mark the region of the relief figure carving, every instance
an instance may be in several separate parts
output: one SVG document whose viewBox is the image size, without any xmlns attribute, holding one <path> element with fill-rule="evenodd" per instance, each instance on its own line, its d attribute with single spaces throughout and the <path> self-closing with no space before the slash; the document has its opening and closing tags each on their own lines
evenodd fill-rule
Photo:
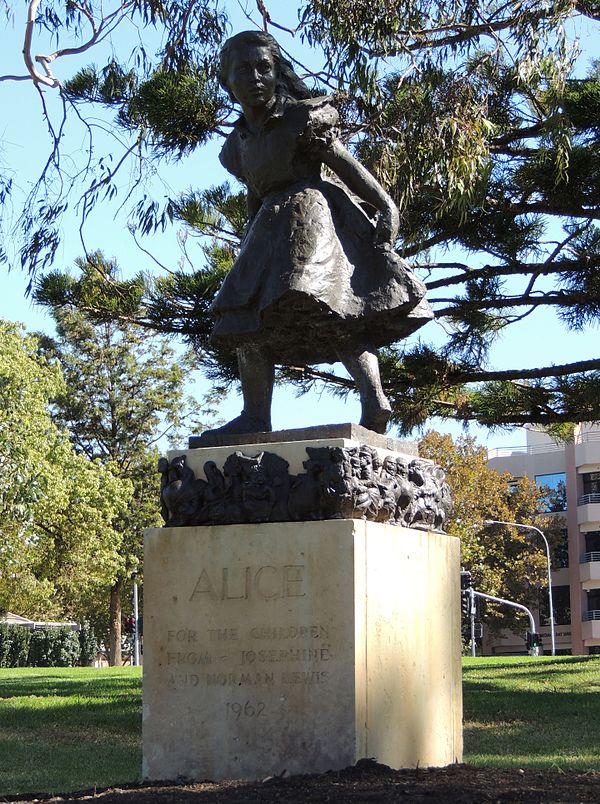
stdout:
<svg viewBox="0 0 600 804">
<path fill-rule="evenodd" d="M 277 454 L 264 451 L 252 457 L 237 451 L 226 458 L 222 470 L 211 460 L 203 465 L 206 480 L 195 477 L 184 456 L 176 456 L 170 463 L 163 457 L 158 464 L 161 477 L 161 511 L 167 527 L 354 518 L 423 529 L 442 530 L 451 509 L 451 495 L 443 470 L 429 460 L 389 454 L 382 458 L 378 450 L 363 444 L 350 447 L 306 447 L 307 458 L 303 463 L 304 473 L 290 475 L 288 463 Z M 200 576 L 195 594 L 216 592 L 211 579 Z M 247 580 L 245 595 L 250 591 Z"/>
</svg>

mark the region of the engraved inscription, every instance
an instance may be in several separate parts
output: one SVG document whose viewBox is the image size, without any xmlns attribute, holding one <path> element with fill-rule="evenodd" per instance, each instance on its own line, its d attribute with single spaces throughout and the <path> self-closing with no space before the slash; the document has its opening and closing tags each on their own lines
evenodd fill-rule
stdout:
<svg viewBox="0 0 600 804">
<path fill-rule="evenodd" d="M 210 574 L 206 568 L 201 569 L 189 599 L 190 603 L 205 600 L 240 600 L 261 599 L 266 601 L 305 596 L 305 565 L 299 564 L 282 566 L 268 565 L 239 568 L 223 567 L 217 572 Z"/>
<path fill-rule="evenodd" d="M 201 686 L 212 687 L 230 687 L 234 688 L 247 687 L 273 687 L 277 685 L 309 685 L 326 683 L 329 679 L 329 672 L 320 670 L 301 670 L 303 671 L 263 672 L 218 672 L 202 674 L 186 673 L 170 673 L 167 682 L 167 689 L 172 690 Z"/>
<path fill-rule="evenodd" d="M 286 671 L 281 673 L 281 683 L 286 684 L 318 684 L 326 682 L 329 677 L 328 671 Z"/>
<path fill-rule="evenodd" d="M 169 642 L 197 642 L 197 632 L 193 630 L 185 629 L 179 629 L 177 630 L 169 630 L 167 635 Z"/>
<path fill-rule="evenodd" d="M 276 678 L 274 672 L 234 673 L 236 672 L 222 673 L 208 673 L 205 678 L 207 686 L 248 686 L 271 685 L 276 684 Z"/>
<path fill-rule="evenodd" d="M 276 640 L 299 639 L 329 639 L 329 629 L 320 625 L 313 625 L 309 626 L 283 626 L 279 627 L 265 626 L 259 626 L 251 628 L 249 634 L 252 639 L 259 640 Z"/>
<path fill-rule="evenodd" d="M 219 629 L 208 629 L 209 638 L 211 642 L 216 642 L 238 640 L 239 638 L 239 628 L 221 628 Z"/>
<path fill-rule="evenodd" d="M 250 650 L 241 652 L 241 664 L 265 663 L 274 662 L 299 662 L 322 661 L 329 661 L 331 657 L 330 648 L 327 644 L 319 648 L 305 648 L 260 650 L 256 651 Z"/>
<path fill-rule="evenodd" d="M 167 664 L 171 665 L 175 664 L 179 665 L 183 664 L 202 665 L 212 664 L 212 657 L 209 653 L 192 651 L 167 651 Z"/>
<path fill-rule="evenodd" d="M 196 674 L 176 674 L 170 673 L 167 683 L 168 689 L 173 690 L 189 687 L 197 687 L 200 682 L 200 677 Z"/>
<path fill-rule="evenodd" d="M 174 628 L 167 630 L 166 665 L 169 669 L 167 688 L 173 690 L 195 687 L 245 687 L 325 684 L 331 679 L 331 673 L 320 668 L 335 657 L 331 644 L 331 628 L 320 624 L 230 626 L 214 627 L 199 631 L 188 628 Z M 275 588 L 271 583 L 276 581 L 278 593 L 293 596 L 304 580 L 302 565 L 286 565 L 279 568 L 273 565 L 264 565 L 255 569 L 246 567 L 240 577 L 249 577 L 252 590 L 267 600 Z M 195 590 L 199 594 L 216 594 L 216 588 L 207 572 L 203 570 L 198 577 Z M 231 593 L 233 587 L 225 585 L 226 590 Z M 229 573 L 225 573 L 225 580 L 229 583 Z M 288 669 L 290 665 L 296 665 L 296 669 Z"/>
<path fill-rule="evenodd" d="M 226 702 L 226 718 L 238 721 L 243 717 L 248 718 L 257 718 L 266 717 L 265 712 L 266 706 L 264 702 L 260 702 L 254 705 L 250 701 L 246 701 L 244 704 L 236 702 Z"/>
</svg>

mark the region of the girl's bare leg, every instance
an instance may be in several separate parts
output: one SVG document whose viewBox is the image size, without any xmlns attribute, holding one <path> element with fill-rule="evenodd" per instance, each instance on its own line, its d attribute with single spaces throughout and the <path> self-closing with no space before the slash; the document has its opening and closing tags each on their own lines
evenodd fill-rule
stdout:
<svg viewBox="0 0 600 804">
<path fill-rule="evenodd" d="M 378 359 L 376 354 L 373 350 L 367 349 L 362 352 L 339 357 L 356 383 L 360 395 L 362 410 L 360 425 L 375 432 L 385 433 L 391 413 L 391 406 L 383 390 L 381 383 Z"/>
<path fill-rule="evenodd" d="M 271 408 L 274 378 L 274 362 L 266 352 L 259 347 L 253 346 L 245 346 L 237 349 L 237 354 L 243 399 L 243 409 L 240 415 L 221 427 L 207 431 L 201 435 L 199 439 L 216 434 L 245 434 L 255 432 L 268 432 L 272 431 L 271 418 Z"/>
<path fill-rule="evenodd" d="M 271 409 L 274 380 L 274 361 L 264 350 L 256 346 L 245 346 L 237 349 L 238 364 L 239 368 L 244 406 L 241 416 L 257 422 L 261 426 L 253 431 L 271 431 Z"/>
</svg>

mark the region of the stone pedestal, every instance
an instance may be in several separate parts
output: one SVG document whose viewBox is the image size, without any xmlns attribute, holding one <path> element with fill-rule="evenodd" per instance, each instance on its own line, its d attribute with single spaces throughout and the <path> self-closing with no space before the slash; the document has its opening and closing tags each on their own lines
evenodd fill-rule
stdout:
<svg viewBox="0 0 600 804">
<path fill-rule="evenodd" d="M 442 766 L 462 760 L 459 574 L 459 543 L 446 535 L 353 519 L 324 521 L 181 527 L 148 530 L 145 541 L 144 598 L 144 703 L 143 708 L 144 778 L 149 779 L 190 779 L 259 778 L 282 773 L 310 773 L 342 768 L 368 756 L 393 767 Z"/>
</svg>

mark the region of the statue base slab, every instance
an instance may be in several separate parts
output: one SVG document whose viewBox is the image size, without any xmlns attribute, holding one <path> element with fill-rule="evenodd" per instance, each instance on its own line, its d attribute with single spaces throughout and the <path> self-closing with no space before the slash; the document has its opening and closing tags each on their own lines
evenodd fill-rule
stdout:
<svg viewBox="0 0 600 804">
<path fill-rule="evenodd" d="M 180 527 L 147 530 L 145 538 L 144 609 L 143 776 L 148 780 L 168 779 L 205 780 L 260 778 L 283 773 L 315 773 L 344 768 L 367 756 L 394 768 L 443 766 L 462 760 L 462 717 L 459 567 L 459 541 L 442 534 L 353 519 L 336 520 Z"/>
<path fill-rule="evenodd" d="M 401 440 L 385 435 L 380 434 L 354 423 L 340 423 L 334 424 L 312 426 L 303 428 L 265 432 L 260 432 L 244 434 L 229 434 L 217 431 L 189 438 L 189 449 L 247 445 L 270 445 L 289 442 L 324 442 L 330 444 L 341 442 L 365 442 L 374 447 L 406 454 L 417 455 L 417 448 L 415 442 Z"/>
</svg>

